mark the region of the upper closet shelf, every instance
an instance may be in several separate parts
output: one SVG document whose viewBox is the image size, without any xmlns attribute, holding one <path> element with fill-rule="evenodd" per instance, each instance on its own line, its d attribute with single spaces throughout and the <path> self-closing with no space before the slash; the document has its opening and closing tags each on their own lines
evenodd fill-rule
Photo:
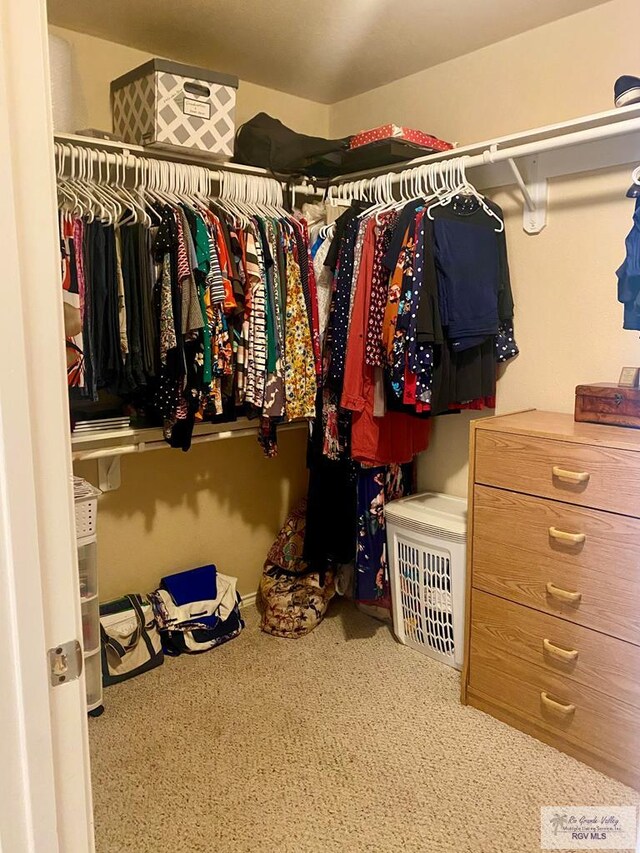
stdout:
<svg viewBox="0 0 640 853">
<path fill-rule="evenodd" d="M 230 162 L 221 162 L 213 159 L 205 153 L 192 149 L 149 147 L 118 141 L 69 133 L 55 132 L 54 137 L 55 142 L 64 143 L 107 151 L 132 154 L 157 159 L 165 159 L 176 162 L 208 166 L 213 170 L 228 171 L 261 176 L 272 177 L 271 173 L 267 170 L 262 168 Z"/>
<path fill-rule="evenodd" d="M 208 168 L 215 172 L 225 172 L 272 178 L 275 177 L 268 169 L 231 162 L 221 162 L 195 149 L 181 149 L 174 147 L 147 147 L 134 144 L 69 133 L 56 132 L 53 139 L 57 143 L 83 147 L 110 153 L 129 154 L 138 157 L 156 159 Z M 295 192 L 305 195 L 317 195 L 323 192 L 312 179 L 303 178 L 294 180 Z"/>
<path fill-rule="evenodd" d="M 444 163 L 452 158 L 465 157 L 466 169 L 475 169 L 474 184 L 485 189 L 517 183 L 524 200 L 523 227 L 527 233 L 539 233 L 545 225 L 549 178 L 637 162 L 640 150 L 640 104 L 624 107 L 570 120 L 436 153 L 405 162 L 335 177 L 330 183 L 341 184 L 388 173 L 396 173 L 435 163 Z M 234 163 L 217 163 L 197 153 L 158 149 L 70 134 L 55 134 L 56 142 L 81 145 L 100 150 L 127 152 L 135 155 L 209 166 L 213 170 L 272 177 L 267 170 Z M 301 187 L 298 181 L 296 192 L 311 194 L 318 191 L 304 178 Z"/>
<path fill-rule="evenodd" d="M 342 184 L 389 173 L 397 173 L 433 164 L 445 163 L 453 158 L 465 157 L 465 169 L 478 169 L 474 174 L 474 184 L 485 189 L 516 183 L 521 191 L 524 203 L 523 226 L 526 233 L 537 234 L 545 227 L 549 178 L 568 175 L 637 162 L 640 151 L 640 105 L 633 105 L 587 116 L 433 154 L 389 166 L 338 176 L 331 183 Z"/>
</svg>

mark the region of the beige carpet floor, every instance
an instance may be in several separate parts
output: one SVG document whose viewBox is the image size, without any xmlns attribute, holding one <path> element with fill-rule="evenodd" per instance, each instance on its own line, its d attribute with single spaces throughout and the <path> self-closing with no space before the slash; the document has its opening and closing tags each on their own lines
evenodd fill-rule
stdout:
<svg viewBox="0 0 640 853">
<path fill-rule="evenodd" d="M 281 640 L 260 633 L 255 608 L 246 609 L 247 628 L 239 638 L 216 650 L 197 656 L 171 659 L 152 673 L 105 691 L 105 715 L 90 722 L 97 844 L 99 853 L 210 853 L 332 853 L 336 851 L 383 853 L 527 853 L 539 850 L 539 809 L 541 805 L 640 804 L 639 794 L 480 712 L 459 704 L 459 673 L 394 642 L 388 627 L 358 612 L 348 603 L 334 603 L 325 622 L 306 639 Z"/>
</svg>

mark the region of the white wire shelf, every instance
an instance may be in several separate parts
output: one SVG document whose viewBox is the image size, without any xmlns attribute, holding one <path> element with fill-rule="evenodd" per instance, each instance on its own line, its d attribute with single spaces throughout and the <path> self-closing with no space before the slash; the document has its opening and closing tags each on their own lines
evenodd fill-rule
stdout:
<svg viewBox="0 0 640 853">
<path fill-rule="evenodd" d="M 538 233 L 546 226 L 548 179 L 637 162 L 640 157 L 640 104 L 626 106 L 479 142 L 389 165 L 341 175 L 330 180 L 329 184 L 338 185 L 386 174 L 396 174 L 420 166 L 443 163 L 453 158 L 466 157 L 466 168 L 474 170 L 473 183 L 484 190 L 516 183 L 524 198 L 523 227 L 530 234 Z M 103 150 L 126 152 L 134 156 L 160 158 L 179 163 L 197 163 L 215 170 L 270 177 L 268 170 L 234 163 L 216 161 L 204 154 L 183 149 L 146 147 L 58 132 L 55 141 Z M 296 193 L 313 194 L 319 192 L 310 180 L 293 181 Z"/>
<path fill-rule="evenodd" d="M 341 175 L 331 181 L 335 186 L 377 177 L 382 174 L 392 174 L 394 182 L 399 180 L 398 174 L 415 168 L 443 164 L 454 158 L 465 158 L 465 169 L 474 169 L 473 184 L 482 190 L 517 184 L 523 198 L 523 229 L 530 234 L 537 234 L 546 226 L 547 216 L 548 182 L 550 178 L 593 171 L 637 162 L 640 157 L 640 105 L 634 105 L 578 118 L 432 154 L 389 166 Z"/>
<path fill-rule="evenodd" d="M 142 158 L 159 159 L 181 164 L 196 165 L 220 172 L 230 172 L 274 179 L 274 175 L 267 169 L 233 162 L 218 160 L 206 152 L 174 146 L 144 146 L 113 140 L 83 136 L 78 134 L 57 132 L 54 136 L 54 142 L 113 153 L 119 153 Z M 310 178 L 296 180 L 292 182 L 297 192 L 310 195 L 323 193 L 324 189 L 320 187 Z"/>
<path fill-rule="evenodd" d="M 133 428 L 116 430 L 74 433 L 71 438 L 73 461 L 93 460 L 163 449 L 172 449 L 164 439 L 162 428 Z M 257 435 L 258 425 L 257 421 L 243 417 L 233 422 L 214 424 L 209 423 L 198 424 L 194 427 L 192 444 L 196 445 L 216 440 L 253 436 Z M 296 421 L 280 425 L 277 431 L 296 429 L 306 427 L 307 421 Z"/>
<path fill-rule="evenodd" d="M 406 161 L 337 176 L 330 183 L 341 183 L 388 173 L 396 173 L 421 165 L 440 162 L 456 157 L 481 155 L 485 152 L 500 153 L 504 150 L 526 145 L 530 147 L 520 155 L 514 154 L 510 156 L 521 156 L 551 151 L 562 148 L 581 145 L 587 142 L 640 133 L 640 103 L 629 106 L 578 117 L 567 121 L 526 130 L 488 140 L 456 147 L 443 152 L 437 152 Z M 628 163 L 640 158 L 640 149 L 637 143 Z M 572 137 L 578 133 L 585 134 L 580 137 Z M 491 162 L 485 157 L 485 163 Z M 494 157 L 493 163 L 499 159 Z"/>
<path fill-rule="evenodd" d="M 178 452 L 165 441 L 162 429 L 158 428 L 131 429 L 88 432 L 71 435 L 72 457 L 74 462 L 97 460 L 99 485 L 101 492 L 113 491 L 121 486 L 121 456 L 166 449 Z M 258 422 L 244 417 L 234 422 L 215 424 L 195 424 L 191 445 L 196 445 L 228 439 L 249 437 L 256 438 L 258 429 Z M 302 420 L 278 425 L 278 432 L 307 428 L 307 420 Z"/>
</svg>

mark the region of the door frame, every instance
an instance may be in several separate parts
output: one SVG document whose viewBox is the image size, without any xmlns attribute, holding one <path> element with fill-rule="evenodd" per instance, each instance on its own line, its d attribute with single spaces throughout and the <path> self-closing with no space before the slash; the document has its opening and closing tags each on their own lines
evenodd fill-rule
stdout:
<svg viewBox="0 0 640 853">
<path fill-rule="evenodd" d="M 0 669 L 0 724 L 3 737 L 3 795 L 0 799 L 0 846 L 4 853 L 92 853 L 94 847 L 88 735 L 84 677 L 50 688 L 47 649 L 82 636 L 77 568 L 59 250 L 48 57 L 48 36 L 45 0 L 0 0 L 0 221 L 3 238 L 2 307 L 0 314 L 0 643 L 6 661 Z"/>
</svg>

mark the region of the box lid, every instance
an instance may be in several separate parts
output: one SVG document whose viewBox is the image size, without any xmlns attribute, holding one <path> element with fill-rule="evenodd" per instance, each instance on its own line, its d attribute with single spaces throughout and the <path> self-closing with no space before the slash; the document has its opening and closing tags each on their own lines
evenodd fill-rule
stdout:
<svg viewBox="0 0 640 853">
<path fill-rule="evenodd" d="M 609 399 L 619 398 L 636 400 L 640 398 L 640 389 L 626 387 L 613 383 L 595 383 L 591 384 L 580 385 L 576 387 L 576 396 L 595 397 Z"/>
<path fill-rule="evenodd" d="M 462 535 L 466 534 L 467 524 L 467 500 L 444 494 L 427 492 L 392 501 L 385 508 L 385 515 L 388 521 L 410 519 L 435 528 L 440 528 L 450 532 Z"/>
<path fill-rule="evenodd" d="M 226 86 L 238 89 L 239 81 L 237 76 L 159 58 L 154 58 L 117 78 L 111 82 L 111 93 L 141 78 L 155 72 L 164 72 Z"/>
</svg>

